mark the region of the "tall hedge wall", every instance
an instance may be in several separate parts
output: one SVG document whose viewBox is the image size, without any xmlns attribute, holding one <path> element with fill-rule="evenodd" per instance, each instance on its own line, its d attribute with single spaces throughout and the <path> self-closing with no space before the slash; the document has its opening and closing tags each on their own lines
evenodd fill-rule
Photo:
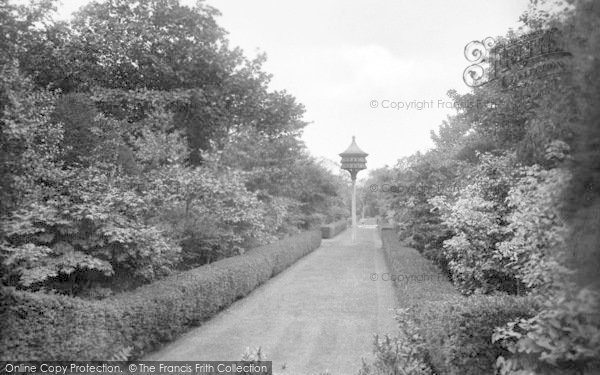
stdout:
<svg viewBox="0 0 600 375">
<path fill-rule="evenodd" d="M 172 339 L 190 327 L 207 319 L 239 298 L 249 294 L 252 290 L 289 266 L 297 260 L 320 246 L 321 236 L 320 231 L 311 231 L 270 244 L 252 249 L 242 255 L 225 259 L 172 276 L 123 294 L 100 301 L 90 301 L 66 296 L 18 291 L 13 288 L 0 289 L 0 360 L 106 360 L 124 348 L 133 348 L 133 356 L 138 357 L 162 342 Z"/>
</svg>

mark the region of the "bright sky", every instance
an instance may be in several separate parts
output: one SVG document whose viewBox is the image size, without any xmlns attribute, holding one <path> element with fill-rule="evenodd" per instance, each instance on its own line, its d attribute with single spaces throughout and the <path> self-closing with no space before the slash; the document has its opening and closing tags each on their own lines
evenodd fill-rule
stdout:
<svg viewBox="0 0 600 375">
<path fill-rule="evenodd" d="M 432 147 L 430 135 L 453 110 L 446 93 L 450 88 L 465 93 L 469 88 L 462 82 L 462 73 L 468 63 L 463 54 L 464 46 L 471 41 L 505 34 L 509 28 L 517 28 L 519 15 L 527 8 L 528 0 L 314 0 L 292 1 L 270 0 L 206 0 L 223 13 L 218 22 L 230 33 L 231 46 L 241 46 L 250 57 L 258 50 L 266 52 L 268 60 L 264 67 L 273 77 L 271 88 L 288 91 L 306 106 L 305 120 L 310 122 L 302 137 L 313 156 L 339 161 L 338 154 L 346 149 L 354 134 L 359 146 L 369 154 L 367 166 L 371 169 L 394 164 L 398 158 Z M 64 17 L 84 4 L 86 0 L 62 0 L 61 13 Z M 182 0 L 186 4 L 193 4 L 195 0 Z"/>
</svg>

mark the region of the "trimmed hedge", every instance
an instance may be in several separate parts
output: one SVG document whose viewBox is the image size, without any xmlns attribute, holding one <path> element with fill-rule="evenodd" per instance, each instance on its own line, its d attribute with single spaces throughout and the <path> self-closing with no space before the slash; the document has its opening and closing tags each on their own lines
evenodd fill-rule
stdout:
<svg viewBox="0 0 600 375">
<path fill-rule="evenodd" d="M 169 277 L 126 293 L 99 301 L 91 301 L 59 295 L 18 291 L 13 288 L 0 289 L 0 360 L 106 360 L 123 349 L 132 348 L 133 357 L 138 357 L 162 342 L 171 340 L 191 326 L 199 324 L 236 300 L 248 294 L 255 288 L 320 246 L 321 236 L 318 231 L 310 231 L 250 250 L 239 256 L 228 258 Z"/>
<path fill-rule="evenodd" d="M 498 356 L 502 355 L 506 357 L 510 354 L 498 343 L 492 343 L 491 339 L 494 329 L 519 318 L 529 318 L 535 314 L 535 305 L 531 299 L 506 295 L 478 295 L 467 297 L 460 297 L 447 301 L 425 302 L 414 307 L 411 313 L 411 318 L 419 328 L 419 333 L 423 338 L 428 348 L 431 366 L 437 374 L 466 375 L 495 374 L 495 363 Z"/>
<path fill-rule="evenodd" d="M 348 224 L 346 219 L 343 219 L 329 224 L 325 224 L 320 226 L 322 238 L 326 239 L 334 237 L 342 232 L 347 229 Z"/>
<path fill-rule="evenodd" d="M 420 303 L 424 301 L 441 301 L 447 300 L 460 295 L 446 275 L 442 272 L 430 261 L 426 259 L 416 250 L 412 248 L 402 246 L 399 241 L 394 226 L 381 226 L 381 233 L 382 245 L 386 261 L 390 274 L 395 275 L 394 284 L 398 297 L 400 303 L 405 306 L 409 306 L 415 303 Z"/>
<path fill-rule="evenodd" d="M 494 367 L 497 357 L 501 355 L 506 357 L 508 353 L 499 343 L 492 343 L 491 338 L 495 328 L 521 317 L 528 318 L 535 314 L 536 307 L 531 299 L 506 295 L 477 295 L 466 297 L 459 294 L 443 272 L 438 269 L 432 262 L 424 258 L 417 250 L 401 246 L 393 227 L 382 227 L 381 235 L 383 247 L 390 272 L 396 275 L 430 275 L 422 280 L 416 278 L 412 282 L 395 282 L 400 304 L 409 308 L 407 317 L 416 328 L 426 347 L 428 365 L 439 375 L 467 375 L 494 374 Z"/>
</svg>

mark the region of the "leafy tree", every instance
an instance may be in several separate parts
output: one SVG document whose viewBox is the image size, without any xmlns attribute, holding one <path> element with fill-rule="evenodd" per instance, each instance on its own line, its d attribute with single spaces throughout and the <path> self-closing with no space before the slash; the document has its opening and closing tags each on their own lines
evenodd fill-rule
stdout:
<svg viewBox="0 0 600 375">
<path fill-rule="evenodd" d="M 486 154 L 480 156 L 481 163 L 474 168 L 468 185 L 464 186 L 456 197 L 437 196 L 428 201 L 441 213 L 442 223 L 452 231 L 452 236 L 444 241 L 444 256 L 447 260 L 454 282 L 464 294 L 469 294 L 475 291 L 488 292 L 504 289 L 513 292 L 515 276 L 505 271 L 505 259 L 499 256 L 496 244 L 505 240 L 508 234 L 506 230 L 506 216 L 509 211 L 505 204 L 505 199 L 512 183 L 513 177 L 511 172 L 514 164 L 510 157 L 496 157 Z"/>
<path fill-rule="evenodd" d="M 268 202 L 272 201 L 274 197 L 283 197 L 287 198 L 289 216 L 286 220 L 286 226 L 292 225 L 307 228 L 320 223 L 333 221 L 345 216 L 344 203 L 340 189 L 347 184 L 333 174 L 308 155 L 303 145 L 294 137 L 290 135 L 281 136 L 276 138 L 263 138 L 257 131 L 243 132 L 232 138 L 220 154 L 220 164 L 233 168 L 240 168 L 248 175 L 247 186 L 250 191 L 255 191 L 263 201 Z"/>
<path fill-rule="evenodd" d="M 536 290 L 538 293 L 545 289 L 557 288 L 571 272 L 566 266 L 566 260 L 565 241 L 568 233 L 568 229 L 561 211 L 562 202 L 561 195 L 570 178 L 569 174 L 566 170 L 559 168 L 545 170 L 537 166 L 523 168 L 517 172 L 518 179 L 512 187 L 506 200 L 510 213 L 506 219 L 508 224 L 506 228 L 511 235 L 509 239 L 496 245 L 498 252 L 497 257 L 507 259 L 506 267 L 530 290 Z"/>
<path fill-rule="evenodd" d="M 443 241 L 452 236 L 449 228 L 443 224 L 440 213 L 435 211 L 430 199 L 439 195 L 446 195 L 453 196 L 459 184 L 459 173 L 463 167 L 457 161 L 450 159 L 444 159 L 443 153 L 432 151 L 423 155 L 419 153 L 399 161 L 396 168 L 392 185 L 396 191 L 387 194 L 390 201 L 387 205 L 388 209 L 394 213 L 393 217 L 396 222 L 401 223 L 401 236 L 408 245 L 414 247 L 444 270 L 448 269 L 448 261 L 442 254 Z"/>
<path fill-rule="evenodd" d="M 135 276 L 144 279 L 151 279 L 164 272 L 177 261 L 178 246 L 161 236 L 160 231 L 144 224 L 144 208 L 139 206 L 138 197 L 130 191 L 127 181 L 115 174 L 115 168 L 99 159 L 91 166 L 83 168 L 69 168 L 62 162 L 64 133 L 62 125 L 49 122 L 56 100 L 52 94 L 36 91 L 15 69 L 12 76 L 4 76 L 11 85 L 5 86 L 11 100 L 5 108 L 2 118 L 3 134 L 11 161 L 17 168 L 7 175 L 13 189 L 10 203 L 2 218 L 2 267 L 5 282 L 26 287 L 38 287 L 44 283 L 58 280 L 67 281 L 72 287 L 90 271 L 112 276 L 117 269 L 132 271 Z M 106 145 L 101 143 L 95 146 L 101 149 Z M 91 155 L 97 155 L 92 148 Z"/>
<path fill-rule="evenodd" d="M 144 118 L 150 112 L 166 109 L 174 112 L 176 128 L 185 129 L 191 150 L 190 159 L 194 164 L 202 163 L 201 152 L 221 149 L 227 142 L 228 137 L 243 129 L 253 128 L 265 137 L 284 135 L 297 136 L 305 124 L 301 119 L 304 109 L 286 92 L 269 91 L 267 87 L 270 76 L 262 71 L 263 54 L 252 60 L 246 59 L 239 48 L 230 48 L 224 31 L 216 22 L 217 10 L 200 2 L 192 8 L 180 4 L 178 0 L 145 0 L 134 2 L 123 0 L 111 0 L 103 2 L 92 2 L 81 9 L 70 24 L 52 23 L 44 29 L 39 42 L 31 46 L 21 58 L 21 65 L 40 87 L 60 88 L 63 92 L 82 91 L 94 91 L 100 94 L 102 112 L 112 117 L 134 123 Z"/>
<path fill-rule="evenodd" d="M 600 317 L 597 312 L 600 299 L 597 274 L 598 260 L 598 216 L 599 201 L 598 178 L 599 174 L 598 153 L 598 121 L 600 117 L 596 103 L 600 97 L 600 87 L 596 78 L 600 72 L 598 61 L 600 7 L 597 2 L 582 0 L 566 1 L 566 14 L 558 15 L 538 10 L 534 1 L 531 10 L 524 17 L 525 22 L 535 28 L 558 26 L 565 31 L 566 44 L 573 55 L 569 68 L 577 94 L 573 103 L 558 102 L 554 110 L 546 112 L 562 127 L 571 133 L 570 143 L 573 157 L 565 160 L 564 166 L 568 168 L 571 176 L 567 188 L 563 190 L 563 202 L 560 207 L 570 231 L 565 238 L 565 251 L 559 254 L 560 265 L 574 270 L 570 277 L 560 279 L 555 284 L 555 290 L 541 294 L 545 301 L 545 307 L 532 319 L 515 321 L 504 327 L 498 328 L 493 340 L 501 341 L 511 352 L 511 356 L 498 358 L 498 367 L 502 374 L 524 373 L 577 373 L 596 372 L 599 367 L 597 350 L 599 337 Z M 561 114 L 575 112 L 566 122 Z"/>
<path fill-rule="evenodd" d="M 80 296 L 101 285 L 129 287 L 167 275 L 177 268 L 205 264 L 224 257 L 241 254 L 250 247 L 344 216 L 344 202 L 340 194 L 343 182 L 309 156 L 298 138 L 304 125 L 304 107 L 286 92 L 268 90 L 270 76 L 262 70 L 264 55 L 249 61 L 239 49 L 229 47 L 225 31 L 214 21 L 219 12 L 200 1 L 193 9 L 173 0 L 110 1 L 89 3 L 69 22 L 53 21 L 53 1 L 38 1 L 29 6 L 17 6 L 0 0 L 0 46 L 4 52 L 0 57 L 0 113 L 2 162 L 0 256 L 3 283 L 27 289 L 54 289 Z"/>
</svg>

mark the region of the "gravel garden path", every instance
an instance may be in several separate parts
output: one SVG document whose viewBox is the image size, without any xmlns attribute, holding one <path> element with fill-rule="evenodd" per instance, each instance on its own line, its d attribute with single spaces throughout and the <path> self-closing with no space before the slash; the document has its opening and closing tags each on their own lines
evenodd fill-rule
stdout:
<svg viewBox="0 0 600 375">
<path fill-rule="evenodd" d="M 351 229 L 332 239 L 323 240 L 320 248 L 301 259 L 289 268 L 258 288 L 246 297 L 236 302 L 199 327 L 193 329 L 160 350 L 147 356 L 143 360 L 239 360 L 247 347 L 254 349 L 260 346 L 267 359 L 273 361 L 273 369 L 275 374 L 318 374 L 327 370 L 332 374 L 356 374 L 361 364 L 361 358 L 371 358 L 373 333 L 390 333 L 396 330 L 393 309 L 397 305 L 392 282 L 381 280 L 381 274 L 388 272 L 377 229 L 373 227 L 359 227 L 356 244 L 351 242 Z"/>
</svg>

